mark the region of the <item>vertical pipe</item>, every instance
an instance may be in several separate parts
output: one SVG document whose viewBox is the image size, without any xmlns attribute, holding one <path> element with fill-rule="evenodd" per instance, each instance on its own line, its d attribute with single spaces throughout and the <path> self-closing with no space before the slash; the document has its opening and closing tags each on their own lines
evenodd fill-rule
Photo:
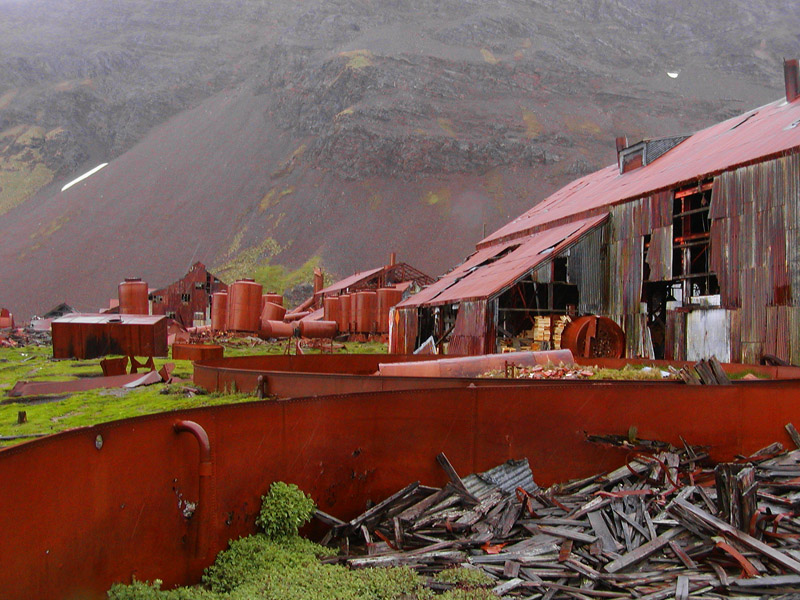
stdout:
<svg viewBox="0 0 800 600">
<path fill-rule="evenodd" d="M 195 547 L 195 558 L 205 558 L 208 553 L 211 523 L 215 509 L 212 505 L 213 497 L 212 483 L 213 467 L 209 437 L 203 427 L 194 421 L 184 420 L 177 420 L 172 427 L 177 434 L 185 432 L 193 435 L 198 443 L 200 452 L 199 459 L 199 486 L 197 507 L 193 516 L 197 521 L 197 535 Z"/>
</svg>

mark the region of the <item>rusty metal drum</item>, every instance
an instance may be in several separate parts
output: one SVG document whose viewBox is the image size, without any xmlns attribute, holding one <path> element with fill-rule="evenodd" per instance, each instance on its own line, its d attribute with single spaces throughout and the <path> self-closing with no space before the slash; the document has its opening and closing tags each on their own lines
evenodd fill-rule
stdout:
<svg viewBox="0 0 800 600">
<path fill-rule="evenodd" d="M 119 309 L 120 314 L 130 314 L 149 315 L 149 307 L 148 288 L 147 283 L 138 278 L 127 278 L 118 285 Z"/>
<path fill-rule="evenodd" d="M 395 288 L 379 288 L 377 291 L 377 310 L 376 317 L 378 333 L 388 333 L 389 329 L 389 317 L 390 309 L 402 300 L 402 292 Z"/>
<path fill-rule="evenodd" d="M 623 358 L 625 353 L 625 333 L 614 321 L 606 317 L 598 316 L 584 316 L 576 319 L 567 324 L 562 334 L 561 341 L 561 348 L 571 350 L 574 356 L 589 358 Z"/>
<path fill-rule="evenodd" d="M 375 329 L 377 302 L 377 293 L 373 291 L 361 291 L 356 294 L 356 331 L 363 333 L 372 333 Z"/>
<path fill-rule="evenodd" d="M 226 322 L 228 331 L 258 332 L 260 327 L 261 304 L 262 298 L 262 286 L 251 279 L 245 279 L 234 282 L 229 288 L 228 295 L 227 317 Z"/>
</svg>

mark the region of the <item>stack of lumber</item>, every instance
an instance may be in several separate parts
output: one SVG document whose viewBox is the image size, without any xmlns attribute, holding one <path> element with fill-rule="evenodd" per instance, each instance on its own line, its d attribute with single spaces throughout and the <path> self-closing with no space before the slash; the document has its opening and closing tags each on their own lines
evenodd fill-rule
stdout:
<svg viewBox="0 0 800 600">
<path fill-rule="evenodd" d="M 491 588 L 500 597 L 551 600 L 556 598 L 656 600 L 779 596 L 800 588 L 800 451 L 786 452 L 778 443 L 730 463 L 710 465 L 705 448 L 685 444 L 680 449 L 658 442 L 630 442 L 625 438 L 591 436 L 588 440 L 628 449 L 628 461 L 615 471 L 542 489 L 535 485 L 527 460 L 511 461 L 484 473 L 461 478 L 443 454 L 436 457 L 451 481 L 441 489 L 413 483 L 347 523 L 319 513 L 332 527 L 325 541 L 339 546 L 343 552 L 332 560 L 355 567 L 408 565 L 426 576 L 456 566 L 482 570 L 495 581 Z M 800 442 L 793 426 L 786 429 Z"/>
</svg>

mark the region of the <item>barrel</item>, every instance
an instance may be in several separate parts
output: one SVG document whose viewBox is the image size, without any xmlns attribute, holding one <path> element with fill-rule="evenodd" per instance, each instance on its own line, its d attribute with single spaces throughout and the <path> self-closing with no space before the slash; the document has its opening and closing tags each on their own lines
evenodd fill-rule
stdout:
<svg viewBox="0 0 800 600">
<path fill-rule="evenodd" d="M 258 335 L 263 339 L 276 338 L 288 338 L 293 336 L 298 326 L 296 323 L 286 323 L 282 321 L 264 321 Z"/>
<path fill-rule="evenodd" d="M 358 325 L 357 318 L 358 310 L 357 303 L 357 299 L 358 293 L 354 292 L 350 294 L 350 306 L 349 325 L 350 331 L 354 332 L 358 332 L 357 323 Z"/>
<path fill-rule="evenodd" d="M 262 292 L 262 286 L 251 279 L 244 279 L 235 282 L 228 289 L 227 331 L 255 332 L 259 331 L 260 323 Z"/>
<path fill-rule="evenodd" d="M 211 327 L 213 331 L 224 331 L 226 327 L 227 316 L 228 292 L 217 292 L 212 295 L 211 310 Z"/>
<path fill-rule="evenodd" d="M 302 337 L 313 338 L 331 338 L 335 336 L 337 331 L 337 323 L 334 321 L 329 321 L 325 320 L 321 321 L 304 320 L 299 322 L 299 332 Z"/>
<path fill-rule="evenodd" d="M 356 331 L 363 333 L 372 333 L 375 329 L 377 302 L 377 293 L 373 291 L 361 291 L 356 294 Z"/>
<path fill-rule="evenodd" d="M 338 297 L 325 297 L 323 300 L 323 310 L 324 312 L 323 321 L 332 321 L 336 323 L 337 329 L 341 329 L 340 322 L 341 324 L 341 309 Z"/>
<path fill-rule="evenodd" d="M 379 288 L 377 291 L 377 310 L 376 317 L 378 333 L 388 333 L 389 329 L 389 319 L 390 309 L 399 303 L 402 299 L 402 292 L 395 288 Z"/>
<path fill-rule="evenodd" d="M 138 278 L 127 278 L 118 285 L 119 309 L 120 314 L 149 315 L 149 309 L 148 288 L 147 283 Z"/>
<path fill-rule="evenodd" d="M 263 303 L 270 302 L 274 303 L 280 306 L 283 306 L 283 296 L 279 294 L 273 293 L 267 293 L 262 295 L 262 306 L 263 308 Z"/>
<path fill-rule="evenodd" d="M 282 321 L 287 310 L 282 306 L 272 302 L 266 302 L 261 312 L 261 321 L 269 320 Z"/>
<path fill-rule="evenodd" d="M 350 324 L 351 302 L 349 294 L 343 294 L 338 297 L 340 304 L 340 315 L 339 330 L 343 332 L 350 332 Z"/>
</svg>

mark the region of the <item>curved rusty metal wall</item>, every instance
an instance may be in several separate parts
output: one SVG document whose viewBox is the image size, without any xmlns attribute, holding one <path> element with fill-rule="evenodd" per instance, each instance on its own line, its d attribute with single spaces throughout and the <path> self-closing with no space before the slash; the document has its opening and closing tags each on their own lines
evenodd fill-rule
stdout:
<svg viewBox="0 0 800 600">
<path fill-rule="evenodd" d="M 731 386 L 691 386 L 663 383 L 644 400 L 625 385 L 561 382 L 514 388 L 443 389 L 327 396 L 289 401 L 256 402 L 155 415 L 68 432 L 0 451 L 0 526 L 4 540 L 0 547 L 0 597 L 9 600 L 28 598 L 101 598 L 112 581 L 161 578 L 169 586 L 197 581 L 203 569 L 228 540 L 251 532 L 260 497 L 274 480 L 293 482 L 309 492 L 323 510 L 347 519 L 415 479 L 431 485 L 442 485 L 446 479 L 433 457 L 444 450 L 460 474 L 483 470 L 511 458 L 528 456 L 539 484 L 588 475 L 620 464 L 623 455 L 585 442 L 583 432 L 624 434 L 633 426 L 642 438 L 710 445 L 716 460 L 751 452 L 774 441 L 791 442 L 782 425 L 800 421 L 797 381 L 744 383 Z M 195 502 L 201 497 L 205 500 L 190 520 L 184 516 L 185 501 Z M 177 421 L 193 422 L 206 431 L 211 450 L 202 451 L 203 436 L 194 425 Z"/>
</svg>

